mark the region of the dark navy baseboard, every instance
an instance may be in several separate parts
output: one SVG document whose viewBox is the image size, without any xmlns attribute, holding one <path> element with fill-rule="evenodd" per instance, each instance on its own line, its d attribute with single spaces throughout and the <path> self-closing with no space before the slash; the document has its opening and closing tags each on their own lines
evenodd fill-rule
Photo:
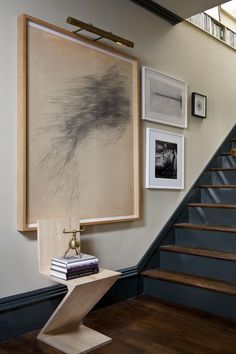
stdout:
<svg viewBox="0 0 236 354">
<path fill-rule="evenodd" d="M 186 307 L 204 312 L 206 314 L 215 315 L 234 320 L 236 319 L 236 296 L 228 295 L 210 290 L 186 285 L 163 281 L 155 279 L 146 278 L 144 282 L 144 289 L 145 295 L 157 298 L 168 302 L 174 304 L 179 304 Z"/>
<path fill-rule="evenodd" d="M 67 287 L 57 285 L 21 294 L 12 296 L 0 300 L 0 341 L 4 341 L 34 330 L 39 329 L 44 325 L 67 292 Z"/>
<path fill-rule="evenodd" d="M 62 285 L 57 285 L 49 287 L 0 299 L 0 341 L 5 341 L 32 331 L 41 329 L 67 293 L 67 287 Z M 96 309 L 110 305 L 136 296 L 140 293 L 139 286 L 138 276 L 136 267 L 120 270 L 122 276 L 105 295 L 96 306 Z"/>
</svg>

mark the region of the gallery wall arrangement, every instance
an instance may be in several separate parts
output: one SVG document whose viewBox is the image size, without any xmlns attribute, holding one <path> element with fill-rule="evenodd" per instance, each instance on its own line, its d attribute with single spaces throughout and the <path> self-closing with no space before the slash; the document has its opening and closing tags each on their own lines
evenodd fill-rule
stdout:
<svg viewBox="0 0 236 354">
<path fill-rule="evenodd" d="M 20 15 L 19 20 L 19 95 L 18 158 L 18 230 L 22 231 L 35 230 L 37 220 L 79 215 L 82 225 L 125 221 L 138 219 L 140 199 L 139 184 L 139 65 L 137 59 L 100 43 L 27 15 Z M 182 129 L 187 128 L 187 82 L 143 65 L 141 69 L 142 89 L 141 101 L 142 105 L 141 119 Z M 146 128 L 146 188 L 165 189 L 184 189 L 184 136 L 166 131 Z M 192 92 L 192 116 L 206 118 L 206 96 Z"/>
<path fill-rule="evenodd" d="M 187 84 L 185 81 L 169 76 L 154 69 L 143 66 L 142 69 L 142 119 L 157 123 L 180 128 L 187 128 Z M 146 128 L 146 188 L 151 189 L 184 189 L 184 136 L 166 131 L 156 130 L 158 129 Z"/>
<path fill-rule="evenodd" d="M 19 19 L 19 86 L 18 169 L 18 230 L 23 231 L 35 229 L 37 220 L 79 215 L 82 224 L 95 224 L 138 219 L 139 214 L 139 67 L 137 59 L 109 47 L 27 15 L 21 15 Z"/>
</svg>

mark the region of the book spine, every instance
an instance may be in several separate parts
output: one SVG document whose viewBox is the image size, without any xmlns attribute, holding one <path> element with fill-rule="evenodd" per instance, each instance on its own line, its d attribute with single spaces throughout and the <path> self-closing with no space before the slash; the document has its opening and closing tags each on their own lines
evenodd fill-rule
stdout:
<svg viewBox="0 0 236 354">
<path fill-rule="evenodd" d="M 75 273 L 71 273 L 67 274 L 66 279 L 68 280 L 84 276 L 89 275 L 95 274 L 99 272 L 99 268 L 98 267 L 92 270 L 88 270 L 83 272 L 76 273 L 75 271 Z"/>
<path fill-rule="evenodd" d="M 81 277 L 83 276 L 90 275 L 94 274 L 99 272 L 99 268 L 97 266 L 95 269 L 77 272 L 71 273 L 73 274 L 68 274 L 53 270 L 51 270 L 50 274 L 55 277 L 66 280 L 68 280 Z"/>
<path fill-rule="evenodd" d="M 65 268 L 69 269 L 78 267 L 87 265 L 98 264 L 98 259 L 96 258 L 97 259 L 90 260 L 86 260 L 72 263 L 68 264 L 67 264 L 52 260 L 51 263 L 53 265 L 54 265 Z"/>
<path fill-rule="evenodd" d="M 71 273 L 84 271 L 89 270 L 96 269 L 98 267 L 98 263 L 94 264 L 90 264 L 68 269 L 69 268 L 60 267 L 55 265 L 51 265 L 51 269 L 54 270 L 58 271 L 62 273 Z"/>
</svg>

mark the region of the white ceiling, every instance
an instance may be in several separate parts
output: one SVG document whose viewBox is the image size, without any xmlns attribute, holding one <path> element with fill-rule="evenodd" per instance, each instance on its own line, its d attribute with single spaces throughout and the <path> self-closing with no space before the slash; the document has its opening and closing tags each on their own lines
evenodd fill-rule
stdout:
<svg viewBox="0 0 236 354">
<path fill-rule="evenodd" d="M 185 19 L 193 15 L 201 12 L 211 8 L 213 7 L 224 3 L 228 1 L 224 0 L 174 0 L 152 0 L 157 3 L 163 7 L 169 10 L 175 14 Z"/>
</svg>

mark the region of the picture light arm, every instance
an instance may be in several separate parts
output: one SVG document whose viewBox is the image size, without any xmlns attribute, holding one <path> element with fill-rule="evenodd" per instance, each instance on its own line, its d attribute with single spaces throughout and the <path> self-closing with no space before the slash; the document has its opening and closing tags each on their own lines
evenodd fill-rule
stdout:
<svg viewBox="0 0 236 354">
<path fill-rule="evenodd" d="M 113 34 L 112 32 L 108 32 L 101 29 L 92 25 L 76 19 L 72 17 L 69 16 L 66 21 L 68 23 L 79 28 L 78 30 L 74 31 L 76 33 L 82 30 L 86 30 L 87 31 L 98 35 L 99 36 L 95 41 L 105 38 L 114 42 L 118 44 L 133 48 L 134 47 L 134 43 L 128 40 Z"/>
</svg>

